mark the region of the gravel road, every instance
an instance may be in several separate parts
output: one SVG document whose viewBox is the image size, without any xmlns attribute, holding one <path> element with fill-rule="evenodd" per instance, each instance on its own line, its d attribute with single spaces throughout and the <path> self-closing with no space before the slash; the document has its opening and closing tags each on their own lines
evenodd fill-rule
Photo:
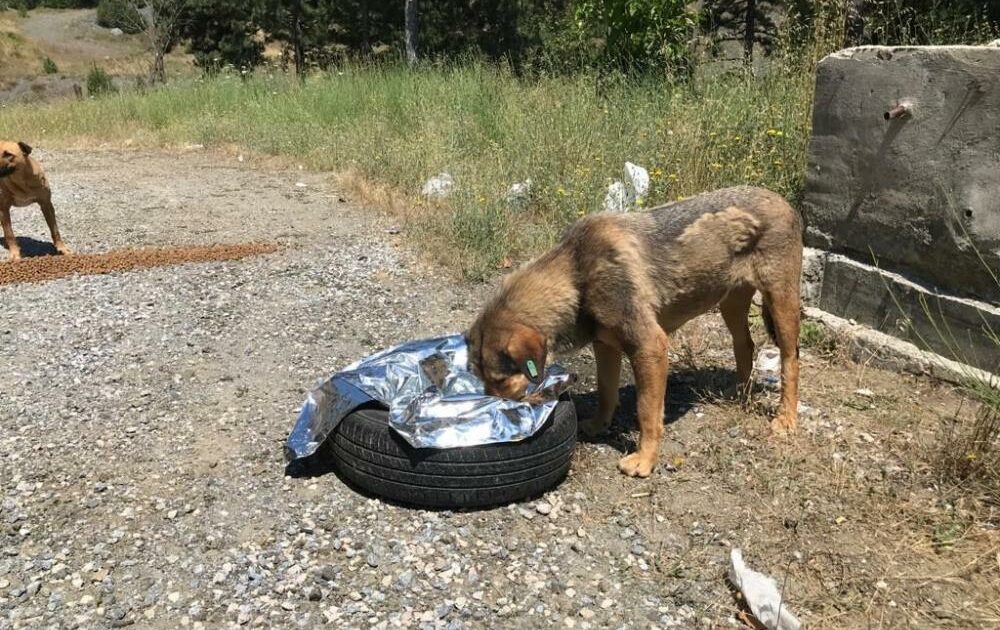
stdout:
<svg viewBox="0 0 1000 630">
<path fill-rule="evenodd" d="M 397 246 L 388 224 L 343 202 L 324 176 L 290 170 L 259 170 L 232 159 L 200 153 L 39 153 L 52 178 L 57 212 L 66 241 L 79 253 L 129 246 L 279 240 L 285 247 L 277 253 L 236 262 L 208 263 L 0 287 L 2 370 L 0 388 L 0 627 L 309 627 L 330 621 L 336 627 L 483 627 L 493 623 L 530 628 L 545 622 L 577 627 L 671 625 L 695 613 L 666 600 L 660 584 L 647 576 L 650 560 L 636 531 L 613 523 L 584 526 L 587 491 L 571 481 L 542 503 L 464 514 L 409 510 L 360 496 L 332 475 L 304 479 L 285 477 L 281 447 L 308 385 L 362 355 L 400 340 L 458 330 L 472 317 L 478 289 L 463 287 L 417 263 Z M 47 233 L 37 208 L 15 212 L 14 224 L 28 251 L 43 251 Z M 613 473 L 614 453 L 608 448 L 605 472 Z"/>
<path fill-rule="evenodd" d="M 74 151 L 37 150 L 49 173 L 62 234 L 75 252 L 92 253 L 130 247 L 278 241 L 279 251 L 236 261 L 201 263 L 0 286 L 0 628 L 184 628 L 295 627 L 378 628 L 742 628 L 725 575 L 730 546 L 741 545 L 751 566 L 780 578 L 796 613 L 822 627 L 974 627 L 992 613 L 994 575 L 970 570 L 995 545 L 988 530 L 970 527 L 948 554 L 930 552 L 929 536 L 954 522 L 925 458 L 940 421 L 962 404 L 950 391 L 919 380 L 816 358 L 803 349 L 803 438 L 778 444 L 766 436 L 767 414 L 746 411 L 712 393 L 732 381 L 731 350 L 720 326 L 696 328 L 675 347 L 662 464 L 650 480 L 625 480 L 614 466 L 636 435 L 630 389 L 610 437 L 578 445 L 569 479 L 539 501 L 466 513 L 406 509 L 360 495 L 332 474 L 288 477 L 281 448 L 306 392 L 317 380 L 366 354 L 403 340 L 458 331 L 470 322 L 486 288 L 464 284 L 415 258 L 391 221 L 343 201 L 329 176 L 259 160 L 195 150 L 170 152 Z M 16 209 L 13 223 L 27 254 L 47 251 L 48 236 L 40 210 Z M 593 390 L 592 361 L 585 355 L 567 365 L 582 375 L 579 393 Z M 945 582 L 893 581 L 892 575 L 951 575 L 961 571 L 964 579 Z"/>
</svg>

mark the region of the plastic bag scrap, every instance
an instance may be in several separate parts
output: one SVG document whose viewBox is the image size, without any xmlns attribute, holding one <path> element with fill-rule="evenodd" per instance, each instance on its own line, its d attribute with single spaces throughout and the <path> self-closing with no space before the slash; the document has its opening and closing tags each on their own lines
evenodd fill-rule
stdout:
<svg viewBox="0 0 1000 630">
<path fill-rule="evenodd" d="M 292 462 L 312 455 L 346 415 L 363 404 L 378 402 L 389 408 L 389 425 L 415 448 L 448 448 L 524 440 L 537 432 L 545 423 L 561 396 L 572 384 L 574 377 L 557 364 L 548 365 L 541 384 L 529 386 L 527 394 L 536 394 L 542 402 L 533 404 L 485 395 L 481 381 L 468 370 L 467 346 L 463 335 L 457 335 L 413 341 L 396 346 L 366 358 L 335 374 L 308 393 L 295 425 L 286 442 L 286 459 Z"/>
<path fill-rule="evenodd" d="M 628 212 L 638 204 L 642 204 L 649 190 L 650 178 L 646 168 L 626 161 L 624 168 L 624 181 L 616 180 L 609 184 L 603 205 L 605 211 L 612 212 Z"/>
<path fill-rule="evenodd" d="M 774 579 L 751 569 L 744 563 L 741 550 L 734 548 L 731 552 L 731 564 L 729 572 L 729 579 L 740 591 L 756 619 L 770 630 L 800 630 L 802 624 L 782 601 L 782 596 Z"/>
<path fill-rule="evenodd" d="M 760 350 L 755 361 L 754 368 L 757 383 L 762 386 L 769 389 L 778 389 L 780 382 L 780 369 L 781 365 L 779 349 L 772 347 L 765 347 Z"/>
</svg>

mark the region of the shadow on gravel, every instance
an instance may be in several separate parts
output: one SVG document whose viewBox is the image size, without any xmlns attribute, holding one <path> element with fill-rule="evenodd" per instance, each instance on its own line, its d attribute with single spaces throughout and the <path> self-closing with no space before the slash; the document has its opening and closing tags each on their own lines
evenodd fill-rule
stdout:
<svg viewBox="0 0 1000 630">
<path fill-rule="evenodd" d="M 674 423 L 703 401 L 731 397 L 735 389 L 735 370 L 715 367 L 690 369 L 674 369 L 669 373 L 664 423 L 668 425 Z M 623 453 L 631 452 L 637 446 L 628 433 L 637 426 L 636 391 L 633 384 L 619 389 L 619 405 L 610 429 L 599 436 L 589 437 L 581 433 L 578 441 L 589 443 L 604 444 Z M 578 418 L 586 418 L 597 412 L 597 391 L 592 392 L 573 396 Z"/>
<path fill-rule="evenodd" d="M 22 256 L 26 258 L 45 256 L 57 255 L 58 253 L 54 245 L 50 242 L 42 241 L 29 237 L 16 237 L 16 240 L 20 248 Z M 6 243 L 1 244 L 6 250 Z"/>
</svg>

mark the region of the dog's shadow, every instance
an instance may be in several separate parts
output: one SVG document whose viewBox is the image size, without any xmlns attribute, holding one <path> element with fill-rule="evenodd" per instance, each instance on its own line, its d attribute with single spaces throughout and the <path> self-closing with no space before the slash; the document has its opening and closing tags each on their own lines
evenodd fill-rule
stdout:
<svg viewBox="0 0 1000 630">
<path fill-rule="evenodd" d="M 21 236 L 17 236 L 16 241 L 24 258 L 58 255 L 59 253 L 51 242 L 38 240 L 31 237 Z M 0 239 L 0 246 L 7 250 L 7 246 L 4 239 Z"/>
<path fill-rule="evenodd" d="M 703 401 L 730 397 L 734 395 L 736 379 L 734 370 L 715 367 L 673 370 L 669 373 L 667 393 L 665 404 L 664 423 L 669 425 L 677 421 Z M 637 423 L 637 401 L 635 385 L 630 385 L 619 389 L 619 403 L 611 427 L 600 435 L 590 436 L 580 433 L 579 440 L 586 443 L 605 444 L 623 453 L 633 451 L 636 445 L 629 434 Z M 588 393 L 573 396 L 578 418 L 582 420 L 596 414 L 598 404 L 596 390 Z"/>
</svg>

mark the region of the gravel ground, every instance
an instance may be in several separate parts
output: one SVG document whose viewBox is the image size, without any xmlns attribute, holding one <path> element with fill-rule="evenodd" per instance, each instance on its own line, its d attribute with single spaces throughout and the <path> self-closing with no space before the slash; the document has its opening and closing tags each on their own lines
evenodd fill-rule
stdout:
<svg viewBox="0 0 1000 630">
<path fill-rule="evenodd" d="M 4 314 L 0 330 L 5 364 L 0 401 L 3 548 L 0 552 L 0 628 L 43 627 L 311 626 L 324 621 L 346 626 L 467 627 L 500 617 L 528 627 L 545 618 L 589 628 L 613 617 L 628 622 L 618 607 L 623 581 L 612 574 L 633 564 L 648 569 L 640 539 L 623 531 L 619 540 L 630 549 L 607 565 L 580 554 L 597 533 L 581 528 L 571 514 L 581 509 L 582 496 L 554 493 L 546 504 L 468 514 L 422 512 L 389 506 L 356 494 L 331 475 L 306 480 L 284 477 L 281 447 L 307 385 L 364 354 L 408 337 L 454 331 L 472 316 L 473 291 L 431 274 L 398 250 L 388 227 L 345 204 L 320 176 L 293 171 L 267 172 L 197 154 L 74 153 L 41 155 L 54 181 L 56 210 L 68 243 L 79 253 L 142 245 L 280 240 L 281 252 L 235 262 L 187 265 L 0 288 Z M 632 621 L 681 619 L 690 612 L 665 603 L 655 581 L 630 586 L 631 595 L 647 603 Z M 47 234 L 38 209 L 15 213 L 17 234 L 44 240 Z"/>
<path fill-rule="evenodd" d="M 830 600 L 890 620 L 901 620 L 894 583 L 882 590 L 876 552 L 897 543 L 876 533 L 866 548 L 844 546 L 874 532 L 837 516 L 856 485 L 845 471 L 837 493 L 820 491 L 807 502 L 801 484 L 826 487 L 831 443 L 886 444 L 903 439 L 871 428 L 858 439 L 853 421 L 881 405 L 908 420 L 954 402 L 953 394 L 877 372 L 851 379 L 836 395 L 867 385 L 877 392 L 897 387 L 900 409 L 882 402 L 804 421 L 813 455 L 785 454 L 764 440 L 765 416 L 745 420 L 731 405 L 705 406 L 684 384 L 696 379 L 712 383 L 720 370 L 701 368 L 676 375 L 668 418 L 687 417 L 669 428 L 660 471 L 649 481 L 625 480 L 614 464 L 635 435 L 630 422 L 622 422 L 604 443 L 581 444 L 568 481 L 539 501 L 469 513 L 418 511 L 358 495 L 332 474 L 303 479 L 285 476 L 282 446 L 308 386 L 359 357 L 402 340 L 460 330 L 471 319 L 485 289 L 459 283 L 408 255 L 392 223 L 345 203 L 326 176 L 195 151 L 172 153 L 66 151 L 40 155 L 50 174 L 63 236 L 77 253 L 128 247 L 278 241 L 283 247 L 275 253 L 233 261 L 193 264 L 0 287 L 0 628 L 355 627 L 459 628 L 502 627 L 650 628 L 733 627 L 738 610 L 724 580 L 729 545 L 744 544 L 751 567 L 776 574 L 790 573 L 791 604 L 808 618 L 836 619 L 835 627 L 863 627 L 863 616 L 843 617 L 823 608 Z M 47 235 L 40 211 L 17 210 L 13 223 L 26 251 L 41 251 Z M 855 456 L 847 449 L 851 472 L 868 466 L 874 480 L 904 455 Z M 835 370 L 805 356 L 806 368 L 818 375 L 803 388 L 809 405 L 824 405 L 819 383 Z M 863 554 L 872 560 L 865 570 L 815 573 L 815 567 L 855 561 Z M 722 337 L 705 345 L 728 365 L 728 343 Z M 883 501 L 885 481 L 873 481 L 879 491 L 856 494 Z M 802 552 L 813 538 L 826 556 Z M 774 480 L 761 481 L 760 472 L 773 466 Z M 948 592 L 934 603 L 947 612 Z M 588 373 L 586 355 L 574 366 Z"/>
</svg>

